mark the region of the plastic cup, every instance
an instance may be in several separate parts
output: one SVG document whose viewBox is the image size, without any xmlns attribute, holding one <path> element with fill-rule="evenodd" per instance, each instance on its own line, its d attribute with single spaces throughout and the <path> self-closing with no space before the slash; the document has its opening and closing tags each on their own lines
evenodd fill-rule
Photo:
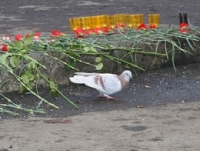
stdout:
<svg viewBox="0 0 200 151">
<path fill-rule="evenodd" d="M 157 27 L 159 26 L 160 22 L 160 14 L 148 14 L 149 25 L 151 26 L 154 25 Z"/>
</svg>

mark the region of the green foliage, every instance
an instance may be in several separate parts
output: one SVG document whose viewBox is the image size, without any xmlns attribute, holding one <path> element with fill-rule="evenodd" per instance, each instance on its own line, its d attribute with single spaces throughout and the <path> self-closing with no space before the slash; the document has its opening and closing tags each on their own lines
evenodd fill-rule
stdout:
<svg viewBox="0 0 200 151">
<path fill-rule="evenodd" d="M 21 57 L 16 55 L 12 55 L 10 58 L 10 63 L 13 68 L 17 67 L 20 63 L 21 59 Z"/>
<path fill-rule="evenodd" d="M 55 97 L 58 95 L 57 88 L 58 90 L 58 84 L 56 84 L 53 80 L 49 79 L 50 92 L 54 98 Z"/>
<path fill-rule="evenodd" d="M 103 67 L 103 62 L 101 61 L 103 61 L 101 57 L 96 57 L 95 60 L 96 64 L 97 62 L 96 69 L 97 70 L 101 70 Z"/>
<path fill-rule="evenodd" d="M 80 70 L 75 66 L 79 63 L 92 67 L 96 70 L 102 70 L 104 66 L 104 60 L 109 60 L 118 64 L 122 64 L 126 67 L 131 69 L 144 71 L 144 69 L 137 65 L 137 54 L 151 56 L 157 58 L 164 57 L 172 61 L 175 71 L 175 60 L 177 52 L 182 51 L 180 52 L 191 54 L 196 51 L 195 48 L 195 42 L 199 42 L 200 38 L 192 33 L 199 30 L 192 26 L 191 33 L 178 33 L 178 28 L 162 28 L 153 30 L 149 29 L 140 31 L 136 30 L 128 30 L 123 33 L 119 31 L 119 34 L 115 34 L 111 32 L 107 35 L 94 35 L 82 38 L 83 39 L 77 39 L 72 35 L 64 35 L 60 37 L 54 37 L 53 39 L 44 36 L 38 41 L 34 41 L 34 36 L 33 34 L 27 37 L 23 40 L 8 43 L 11 48 L 8 52 L 4 52 L 0 53 L 0 66 L 14 77 L 19 83 L 19 91 L 21 92 L 28 91 L 42 101 L 53 107 L 58 108 L 58 107 L 48 101 L 37 93 L 33 91 L 33 87 L 37 86 L 36 82 L 38 79 L 42 79 L 48 83 L 50 92 L 53 96 L 60 95 L 74 107 L 79 108 L 76 104 L 67 98 L 59 89 L 58 85 L 53 80 L 48 78 L 41 73 L 41 69 L 45 70 L 49 67 L 46 67 L 35 59 L 30 56 L 30 52 L 35 52 L 40 53 L 40 55 L 46 56 L 64 65 L 67 71 L 73 70 L 78 71 Z M 0 104 L 0 112 L 13 115 L 17 115 L 17 113 L 10 111 L 9 108 L 12 108 L 24 111 L 30 114 L 39 113 L 44 113 L 44 111 L 40 109 L 35 110 L 23 108 L 23 107 L 12 102 L 11 100 L 0 93 L 1 96 L 7 100 L 8 104 Z M 190 52 L 182 47 L 180 39 L 184 39 L 193 52 Z M 88 62 L 81 59 L 85 56 L 93 56 L 94 61 Z M 164 43 L 164 53 L 158 52 L 159 45 Z M 62 54 L 63 60 L 58 57 L 53 56 L 51 52 Z M 133 41 L 133 45 L 124 45 L 125 43 Z M 20 67 L 20 73 L 16 73 L 15 69 Z M 149 50 L 145 51 L 143 46 L 148 46 Z M 126 58 L 130 58 L 131 62 L 126 60 Z M 169 50 L 167 44 L 171 46 Z"/>
</svg>

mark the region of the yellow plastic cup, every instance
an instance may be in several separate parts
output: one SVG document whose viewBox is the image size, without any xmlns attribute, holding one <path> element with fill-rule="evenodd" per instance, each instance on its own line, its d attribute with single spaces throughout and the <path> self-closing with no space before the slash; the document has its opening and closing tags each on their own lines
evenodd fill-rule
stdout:
<svg viewBox="0 0 200 151">
<path fill-rule="evenodd" d="M 160 23 L 160 14 L 148 14 L 149 25 L 151 26 L 152 25 L 156 25 L 154 26 L 158 27 Z"/>
<path fill-rule="evenodd" d="M 137 28 L 138 24 L 137 21 L 138 15 L 136 14 L 132 14 L 132 28 Z M 139 22 L 140 22 L 140 21 L 139 20 Z"/>
<path fill-rule="evenodd" d="M 120 24 L 125 25 L 126 22 L 126 18 L 127 14 L 114 14 L 115 22 L 116 24 Z"/>
<path fill-rule="evenodd" d="M 81 26 L 81 18 L 69 18 L 70 26 L 71 30 L 74 31 L 78 28 L 82 27 Z"/>
<path fill-rule="evenodd" d="M 138 15 L 136 14 L 127 14 L 126 19 L 126 26 L 129 28 L 136 28 L 137 26 L 137 21 Z M 139 20 L 138 22 L 140 22 Z"/>
<path fill-rule="evenodd" d="M 92 27 L 90 26 L 92 26 L 91 22 L 90 17 L 81 17 L 81 24 L 83 25 L 81 25 L 84 30 L 91 29 Z"/>
<path fill-rule="evenodd" d="M 130 14 L 129 13 L 126 17 L 126 25 L 128 28 L 132 28 L 133 26 L 133 16 Z"/>
<path fill-rule="evenodd" d="M 143 23 L 144 23 L 144 15 L 142 14 L 136 14 L 136 27 Z"/>
<path fill-rule="evenodd" d="M 90 19 L 91 17 L 92 26 L 93 30 L 95 28 L 102 28 L 103 27 L 104 17 L 103 15 L 99 15 L 97 16 L 91 16 Z"/>
<path fill-rule="evenodd" d="M 115 28 L 116 24 L 114 15 L 109 15 L 107 19 L 107 21 L 108 27 L 112 29 Z"/>
<path fill-rule="evenodd" d="M 104 14 L 106 15 L 101 15 L 103 16 L 103 20 L 102 24 L 104 28 L 107 27 L 109 27 L 108 23 L 109 25 L 108 18 L 109 20 L 108 16 L 110 15 Z"/>
</svg>

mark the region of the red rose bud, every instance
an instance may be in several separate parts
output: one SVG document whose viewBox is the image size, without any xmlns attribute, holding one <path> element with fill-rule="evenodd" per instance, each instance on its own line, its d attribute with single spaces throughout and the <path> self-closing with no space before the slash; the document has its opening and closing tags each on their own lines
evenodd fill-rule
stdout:
<svg viewBox="0 0 200 151">
<path fill-rule="evenodd" d="M 146 30 L 147 28 L 147 26 L 143 23 L 139 25 L 138 25 L 137 29 L 139 30 L 143 29 L 141 30 Z"/>
<path fill-rule="evenodd" d="M 15 34 L 15 41 L 19 41 L 24 39 L 23 38 L 21 34 L 17 34 L 16 36 Z"/>
<path fill-rule="evenodd" d="M 189 25 L 186 23 L 181 23 L 180 26 L 179 31 L 182 32 L 189 32 L 190 28 L 189 30 Z"/>
<path fill-rule="evenodd" d="M 9 46 L 7 45 L 3 45 L 1 48 L 2 51 L 7 52 L 9 50 Z"/>
</svg>

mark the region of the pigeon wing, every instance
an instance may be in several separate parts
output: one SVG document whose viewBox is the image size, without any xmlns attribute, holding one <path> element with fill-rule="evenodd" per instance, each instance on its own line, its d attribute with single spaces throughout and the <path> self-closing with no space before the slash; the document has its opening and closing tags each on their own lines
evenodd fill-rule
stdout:
<svg viewBox="0 0 200 151">
<path fill-rule="evenodd" d="M 95 77 L 95 82 L 96 86 L 95 89 L 96 89 L 100 92 L 104 94 L 110 95 L 111 94 L 118 92 L 122 89 L 121 82 L 118 77 L 117 75 L 111 74 L 100 74 L 96 76 Z"/>
</svg>

